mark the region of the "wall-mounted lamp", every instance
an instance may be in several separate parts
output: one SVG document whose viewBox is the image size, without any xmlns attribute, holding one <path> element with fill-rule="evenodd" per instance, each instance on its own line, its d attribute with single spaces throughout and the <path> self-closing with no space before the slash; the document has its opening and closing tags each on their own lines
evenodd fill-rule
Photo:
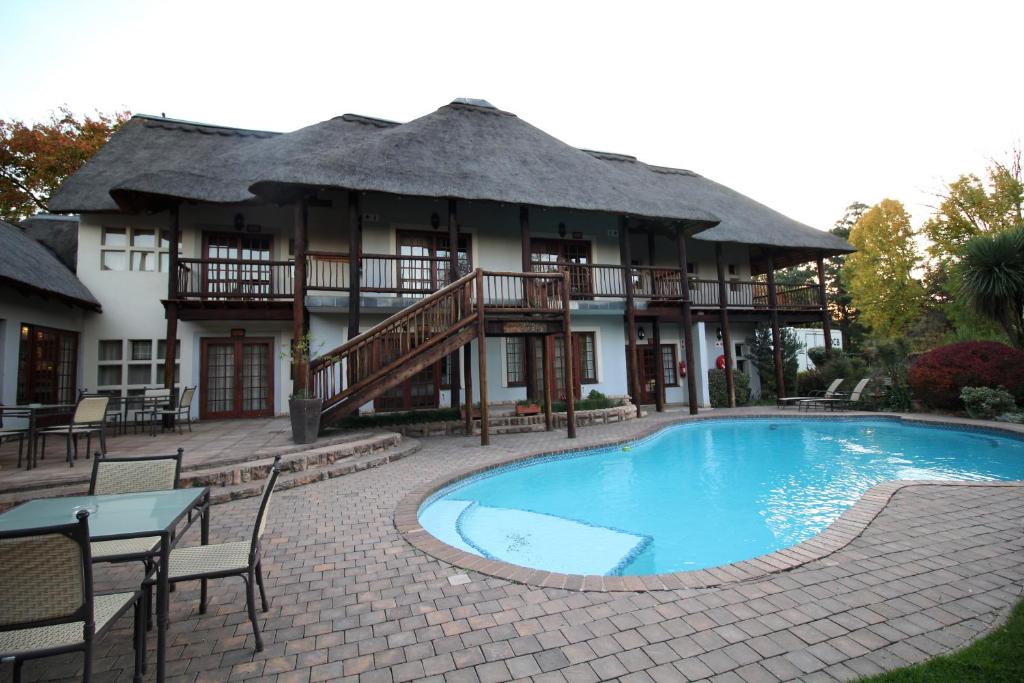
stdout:
<svg viewBox="0 0 1024 683">
<path fill-rule="evenodd" d="M 644 328 L 641 326 L 637 328 L 637 339 L 642 341 L 646 339 L 646 334 Z"/>
<path fill-rule="evenodd" d="M 716 337 L 719 342 L 723 339 L 723 334 L 722 329 L 723 328 L 720 327 L 716 328 Z"/>
<path fill-rule="evenodd" d="M 564 222 L 560 222 L 558 225 L 558 233 L 561 238 L 564 238 L 566 234 L 566 226 Z"/>
<path fill-rule="evenodd" d="M 238 231 L 244 230 L 245 225 L 245 221 L 244 217 L 242 213 L 236 213 L 234 217 L 233 222 L 234 228 Z"/>
<path fill-rule="evenodd" d="M 440 221 L 438 213 L 435 212 L 430 215 L 430 226 L 435 230 L 439 229 Z"/>
</svg>

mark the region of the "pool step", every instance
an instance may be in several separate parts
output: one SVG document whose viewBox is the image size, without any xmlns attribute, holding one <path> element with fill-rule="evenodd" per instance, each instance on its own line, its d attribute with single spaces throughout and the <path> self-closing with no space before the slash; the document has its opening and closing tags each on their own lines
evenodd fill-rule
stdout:
<svg viewBox="0 0 1024 683">
<path fill-rule="evenodd" d="M 355 440 L 282 455 L 281 466 L 282 471 L 278 486 L 285 489 L 349 474 L 388 463 L 408 456 L 418 451 L 420 446 L 418 441 L 393 433 L 371 435 Z M 180 480 L 181 488 L 210 486 L 212 501 L 220 502 L 258 495 L 273 463 L 274 457 L 264 457 L 254 460 L 212 467 L 183 470 Z M 39 489 L 21 489 L 0 494 L 0 512 L 28 500 L 44 497 L 60 497 L 87 494 L 88 481 Z"/>
</svg>

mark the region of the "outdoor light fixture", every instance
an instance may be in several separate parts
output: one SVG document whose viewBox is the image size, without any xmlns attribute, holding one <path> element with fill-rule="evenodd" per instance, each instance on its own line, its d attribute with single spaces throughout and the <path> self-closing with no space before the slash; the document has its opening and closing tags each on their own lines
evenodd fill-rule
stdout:
<svg viewBox="0 0 1024 683">
<path fill-rule="evenodd" d="M 244 217 L 242 213 L 236 213 L 233 220 L 234 228 L 240 232 L 245 226 L 245 221 Z"/>
<path fill-rule="evenodd" d="M 430 226 L 435 230 L 439 229 L 440 221 L 438 213 L 435 212 L 430 215 Z"/>
<path fill-rule="evenodd" d="M 723 338 L 723 334 L 722 329 L 723 328 L 720 327 L 716 328 L 716 336 L 717 340 L 721 341 Z"/>
<path fill-rule="evenodd" d="M 564 222 L 560 222 L 558 225 L 558 233 L 561 238 L 564 238 L 566 234 L 566 226 Z"/>
<path fill-rule="evenodd" d="M 646 339 L 646 334 L 644 328 L 641 326 L 637 328 L 637 339 L 642 341 Z"/>
</svg>

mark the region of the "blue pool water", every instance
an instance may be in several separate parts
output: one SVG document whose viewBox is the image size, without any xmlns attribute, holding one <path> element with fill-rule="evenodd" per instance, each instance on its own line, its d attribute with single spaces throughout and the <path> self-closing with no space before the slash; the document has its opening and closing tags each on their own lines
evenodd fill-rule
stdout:
<svg viewBox="0 0 1024 683">
<path fill-rule="evenodd" d="M 988 432 L 917 426 L 884 419 L 748 419 L 706 421 L 674 426 L 634 444 L 559 456 L 548 456 L 459 481 L 431 497 L 418 511 L 421 526 L 448 544 L 479 555 L 544 570 L 578 574 L 650 574 L 703 568 L 746 559 L 799 543 L 822 531 L 875 483 L 898 479 L 1024 480 L 1024 440 Z"/>
</svg>

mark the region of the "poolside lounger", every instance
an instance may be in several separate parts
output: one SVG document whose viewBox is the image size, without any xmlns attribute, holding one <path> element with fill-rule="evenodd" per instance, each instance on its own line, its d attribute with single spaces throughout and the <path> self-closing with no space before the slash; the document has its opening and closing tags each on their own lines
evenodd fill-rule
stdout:
<svg viewBox="0 0 1024 683">
<path fill-rule="evenodd" d="M 870 380 L 870 378 L 864 378 L 858 382 L 854 389 L 848 397 L 812 398 L 797 402 L 798 408 L 803 408 L 810 409 L 815 407 L 832 410 L 839 408 L 848 408 L 860 401 L 861 396 Z"/>
<path fill-rule="evenodd" d="M 828 389 L 823 392 L 811 392 L 805 396 L 789 397 L 777 399 L 777 407 L 783 408 L 788 405 L 795 404 L 801 401 L 823 398 L 834 398 L 838 397 L 838 389 L 844 380 L 843 378 L 838 378 L 832 382 Z"/>
</svg>

